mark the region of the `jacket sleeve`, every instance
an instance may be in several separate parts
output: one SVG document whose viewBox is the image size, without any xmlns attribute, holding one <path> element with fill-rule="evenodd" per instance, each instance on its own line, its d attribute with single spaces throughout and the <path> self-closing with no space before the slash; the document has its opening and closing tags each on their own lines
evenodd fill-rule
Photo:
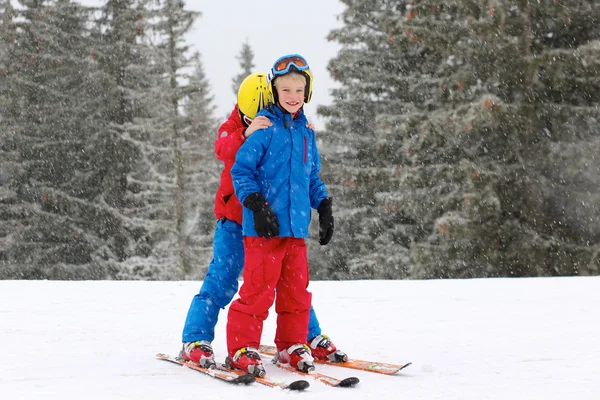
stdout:
<svg viewBox="0 0 600 400">
<path fill-rule="evenodd" d="M 313 161 L 311 170 L 309 187 L 310 203 L 312 208 L 317 209 L 319 206 L 322 200 L 328 197 L 328 194 L 326 188 L 325 183 L 321 181 L 320 176 L 320 169 L 321 165 L 320 160 L 320 155 L 317 147 L 316 138 L 314 134 L 312 136 L 312 159 Z"/>
<path fill-rule="evenodd" d="M 239 149 L 235 158 L 235 162 L 231 168 L 231 172 L 235 194 L 241 203 L 243 204 L 247 196 L 253 193 L 260 191 L 260 187 L 256 181 L 256 172 L 263 157 L 266 151 L 267 138 L 272 134 L 272 128 L 259 130 L 252 134 L 243 144 Z"/>
<path fill-rule="evenodd" d="M 227 121 L 226 121 L 219 127 L 217 139 L 215 143 L 215 152 L 217 159 L 226 163 L 234 163 L 237 151 L 245 140 L 243 135 L 245 127 L 239 121 L 239 117 L 237 113 L 237 108 L 235 108 Z"/>
</svg>

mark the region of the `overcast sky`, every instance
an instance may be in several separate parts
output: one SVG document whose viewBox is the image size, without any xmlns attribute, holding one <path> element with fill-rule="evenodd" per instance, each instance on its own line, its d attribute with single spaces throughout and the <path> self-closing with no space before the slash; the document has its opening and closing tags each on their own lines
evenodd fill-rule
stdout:
<svg viewBox="0 0 600 400">
<path fill-rule="evenodd" d="M 299 53 L 307 59 L 314 76 L 313 94 L 312 101 L 305 108 L 308 117 L 320 129 L 324 122 L 316 117 L 317 104 L 331 104 L 329 90 L 335 85 L 326 69 L 328 61 L 336 55 L 339 49 L 338 43 L 328 42 L 326 38 L 331 30 L 342 25 L 338 18 L 345 6 L 337 0 L 304 0 L 300 1 L 268 0 L 186 0 L 187 8 L 202 12 L 189 35 L 188 43 L 202 54 L 206 75 L 209 79 L 217 108 L 216 116 L 220 119 L 226 118 L 237 100 L 231 88 L 232 78 L 241 71 L 237 57 L 240 53 L 243 42 L 247 39 L 255 55 L 254 59 L 257 72 L 268 72 L 274 61 L 281 56 L 292 53 Z M 99 6 L 103 4 L 103 0 L 78 0 L 83 4 Z"/>
<path fill-rule="evenodd" d="M 268 0 L 188 0 L 187 4 L 190 9 L 201 11 L 202 15 L 196 22 L 189 41 L 202 55 L 206 73 L 210 80 L 217 107 L 217 116 L 228 115 L 236 100 L 231 87 L 231 79 L 241 71 L 236 57 L 240 52 L 243 42 L 247 39 L 255 54 L 255 63 L 257 70 L 267 72 L 275 60 L 284 54 L 297 53 L 302 54 L 308 61 L 314 76 L 313 97 L 311 103 L 305 107 L 306 114 L 318 127 L 322 127 L 322 120 L 316 119 L 316 105 L 330 103 L 329 89 L 335 86 L 326 69 L 328 61 L 337 54 L 339 47 L 337 43 L 328 42 L 326 38 L 331 30 L 342 25 L 337 18 L 344 9 L 344 5 L 336 0 L 306 0 L 300 1 Z"/>
</svg>

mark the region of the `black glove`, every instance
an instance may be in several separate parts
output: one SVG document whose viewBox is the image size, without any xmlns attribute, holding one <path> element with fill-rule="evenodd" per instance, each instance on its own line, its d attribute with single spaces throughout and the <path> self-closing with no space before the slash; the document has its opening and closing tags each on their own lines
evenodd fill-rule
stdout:
<svg viewBox="0 0 600 400">
<path fill-rule="evenodd" d="M 277 217 L 273 210 L 268 205 L 263 195 L 258 191 L 247 196 L 244 202 L 244 206 L 245 206 L 254 212 L 254 225 L 256 232 L 259 237 L 271 238 L 277 236 L 279 233 L 279 225 Z"/>
<path fill-rule="evenodd" d="M 318 208 L 319 218 L 319 241 L 320 245 L 327 245 L 330 241 L 333 235 L 334 229 L 334 220 L 332 210 L 332 198 L 327 198 L 322 200 Z"/>
</svg>

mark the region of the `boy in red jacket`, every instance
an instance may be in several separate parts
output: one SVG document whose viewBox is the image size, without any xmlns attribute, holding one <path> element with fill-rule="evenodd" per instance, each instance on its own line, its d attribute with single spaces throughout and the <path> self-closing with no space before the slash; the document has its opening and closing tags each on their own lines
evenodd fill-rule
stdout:
<svg viewBox="0 0 600 400">
<path fill-rule="evenodd" d="M 237 151 L 247 138 L 258 130 L 270 127 L 272 122 L 265 116 L 256 117 L 257 112 L 272 100 L 265 74 L 255 73 L 248 76 L 242 83 L 238 92 L 238 101 L 228 119 L 219 128 L 215 148 L 217 158 L 224 163 L 220 184 L 216 194 L 214 212 L 218 221 L 214 235 L 213 246 L 213 257 L 199 293 L 193 299 L 187 314 L 182 336 L 183 348 L 180 357 L 206 367 L 215 366 L 214 355 L 211 343 L 214 339 L 214 331 L 220 310 L 229 304 L 238 290 L 238 279 L 244 264 L 244 252 L 242 232 L 242 207 L 234 192 L 230 170 L 235 161 Z M 322 335 L 319 323 L 311 307 L 308 342 L 314 348 L 313 353 L 315 357 L 339 362 L 347 360 L 347 356 L 336 348 L 326 335 Z"/>
</svg>

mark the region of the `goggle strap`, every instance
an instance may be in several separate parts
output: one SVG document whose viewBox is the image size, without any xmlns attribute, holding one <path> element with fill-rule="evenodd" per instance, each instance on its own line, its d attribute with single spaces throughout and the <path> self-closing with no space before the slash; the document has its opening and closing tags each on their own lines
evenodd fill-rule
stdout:
<svg viewBox="0 0 600 400">
<path fill-rule="evenodd" d="M 309 69 L 309 65 L 304 57 L 295 54 L 282 57 L 275 62 L 269 74 L 268 78 L 268 82 L 271 82 L 274 77 L 286 74 L 289 72 L 292 66 L 299 72 Z"/>
<path fill-rule="evenodd" d="M 300 56 L 296 55 L 288 56 L 282 58 L 275 62 L 274 67 L 275 71 L 282 71 L 288 68 L 289 65 L 292 64 L 299 68 L 304 68 L 308 67 L 308 64 L 304 58 Z"/>
</svg>

